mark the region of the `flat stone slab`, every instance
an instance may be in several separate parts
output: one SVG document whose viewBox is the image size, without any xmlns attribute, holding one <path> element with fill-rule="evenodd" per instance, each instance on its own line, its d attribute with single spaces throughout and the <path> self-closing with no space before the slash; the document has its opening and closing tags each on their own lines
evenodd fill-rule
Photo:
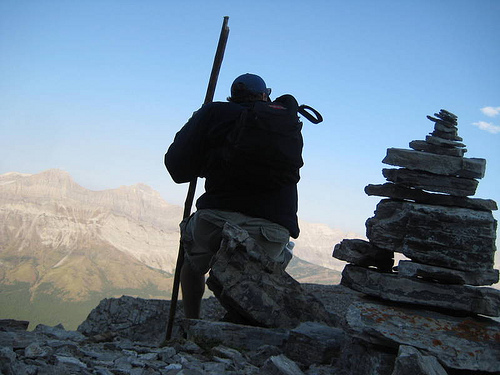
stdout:
<svg viewBox="0 0 500 375">
<path fill-rule="evenodd" d="M 409 258 L 421 263 L 468 271 L 487 270 L 493 268 L 497 223 L 491 212 L 474 210 L 464 208 L 436 206 L 404 201 L 388 200 L 379 201 L 374 216 L 366 221 L 367 236 L 370 242 L 380 248 L 402 253 Z"/>
<path fill-rule="evenodd" d="M 401 276 L 395 273 L 383 273 L 370 269 L 351 265 L 347 265 L 343 270 L 341 284 L 360 292 L 394 302 L 416 304 L 423 306 L 459 311 L 496 317 L 500 316 L 500 290 L 488 287 L 476 287 L 464 285 L 454 285 L 423 281 L 419 279 Z"/>
<path fill-rule="evenodd" d="M 264 345 L 272 345 L 277 347 L 284 348 L 289 335 L 289 331 L 281 329 L 271 329 L 224 322 L 212 322 L 203 320 L 189 319 L 182 320 L 183 329 L 187 336 L 187 339 L 198 343 L 202 345 L 213 346 L 222 344 L 235 349 L 255 350 Z"/>
<path fill-rule="evenodd" d="M 455 133 L 448 132 L 435 129 L 430 135 L 435 137 L 447 140 L 456 141 L 460 142 L 463 141 L 463 138 L 462 138 Z"/>
<path fill-rule="evenodd" d="M 390 271 L 394 264 L 394 258 L 393 260 L 394 253 L 383 249 L 379 249 L 369 242 L 361 239 L 344 239 L 340 243 L 335 245 L 333 253 L 333 257 L 361 266 L 374 266 L 381 270 Z"/>
<path fill-rule="evenodd" d="M 486 160 L 479 158 L 463 158 L 445 155 L 438 155 L 426 152 L 395 148 L 388 148 L 386 157 L 382 161 L 383 163 L 402 167 L 414 170 L 419 170 L 437 174 L 455 176 L 467 178 L 483 178 L 485 174 L 486 164 Z"/>
<path fill-rule="evenodd" d="M 474 179 L 451 176 L 436 175 L 431 173 L 412 170 L 404 168 L 398 169 L 387 169 L 385 167 L 382 171 L 383 176 L 388 180 L 397 184 L 398 184 L 434 192 L 439 192 L 461 197 L 470 196 L 474 195 L 478 185 L 478 181 Z"/>
<path fill-rule="evenodd" d="M 498 209 L 497 203 L 493 200 L 487 199 L 460 197 L 442 194 L 438 194 L 426 192 L 420 189 L 412 188 L 397 184 L 391 183 L 384 183 L 386 184 L 376 185 L 370 184 L 366 186 L 364 190 L 367 195 L 372 196 L 377 196 L 393 198 L 401 200 L 411 200 L 419 203 L 435 205 L 459 207 L 464 208 L 469 208 L 474 210 L 489 211 Z"/>
<path fill-rule="evenodd" d="M 401 260 L 398 264 L 398 274 L 407 277 L 419 277 L 430 280 L 436 280 L 442 283 L 456 284 L 461 285 L 465 284 L 477 286 L 490 285 L 497 283 L 499 280 L 499 271 L 495 269 L 487 270 L 482 270 L 478 272 L 472 272 L 456 270 L 447 268 L 422 264 L 406 260 Z"/>
<path fill-rule="evenodd" d="M 456 148 L 444 147 L 435 144 L 429 143 L 423 140 L 414 140 L 409 143 L 409 147 L 415 150 L 427 152 L 435 154 L 453 156 L 459 157 L 463 157 L 468 150 L 464 148 Z"/>
<path fill-rule="evenodd" d="M 455 148 L 462 148 L 466 146 L 466 145 L 457 141 L 439 137 L 439 136 L 432 135 L 428 135 L 427 137 L 426 135 L 426 142 L 440 146 L 444 147 Z"/>
<path fill-rule="evenodd" d="M 381 303 L 375 303 L 355 302 L 349 309 L 347 315 L 348 324 L 356 336 L 365 341 L 391 345 L 396 348 L 400 345 L 407 345 L 418 348 L 421 352 L 434 356 L 447 367 L 455 369 L 475 371 L 497 372 L 500 368 L 500 323 L 488 318 L 454 317 L 430 311 L 404 308 Z"/>
</svg>

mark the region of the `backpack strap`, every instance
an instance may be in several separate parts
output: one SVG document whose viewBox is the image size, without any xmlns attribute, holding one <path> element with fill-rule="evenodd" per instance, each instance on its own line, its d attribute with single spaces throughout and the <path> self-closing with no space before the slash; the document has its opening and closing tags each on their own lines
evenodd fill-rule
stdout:
<svg viewBox="0 0 500 375">
<path fill-rule="evenodd" d="M 298 108 L 298 112 L 314 124 L 317 124 L 323 121 L 322 115 L 316 110 L 313 108 L 307 105 L 300 105 Z M 307 110 L 311 111 L 315 116 L 315 117 L 307 111 Z"/>
</svg>

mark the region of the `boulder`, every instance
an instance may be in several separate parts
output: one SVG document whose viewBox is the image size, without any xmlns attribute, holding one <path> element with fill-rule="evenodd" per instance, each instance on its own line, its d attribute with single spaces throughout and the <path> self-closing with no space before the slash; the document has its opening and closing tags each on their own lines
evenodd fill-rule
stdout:
<svg viewBox="0 0 500 375">
<path fill-rule="evenodd" d="M 418 262 L 433 265 L 468 271 L 488 270 L 493 268 L 497 223 L 491 212 L 452 207 L 445 207 L 392 200 L 382 200 L 377 206 L 374 217 L 367 220 L 366 224 L 368 240 L 377 247 L 392 251 L 402 253 L 409 258 Z"/>
<path fill-rule="evenodd" d="M 213 259 L 209 277 L 207 281 L 208 286 L 230 314 L 242 318 L 238 321 L 251 325 L 266 327 L 285 328 L 292 328 L 304 321 L 316 321 L 334 324 L 333 318 L 318 299 L 305 291 L 297 281 L 284 271 L 280 263 L 272 261 L 247 233 L 239 227 L 227 223 L 223 229 L 221 247 Z"/>
<path fill-rule="evenodd" d="M 78 328 L 78 332 L 88 336 L 102 335 L 108 332 L 113 332 L 115 336 L 118 336 L 140 342 L 160 343 L 164 338 L 170 305 L 170 301 L 136 298 L 128 296 L 123 296 L 120 298 L 108 298 L 101 301 L 97 307 L 92 310 L 88 317 Z"/>
</svg>

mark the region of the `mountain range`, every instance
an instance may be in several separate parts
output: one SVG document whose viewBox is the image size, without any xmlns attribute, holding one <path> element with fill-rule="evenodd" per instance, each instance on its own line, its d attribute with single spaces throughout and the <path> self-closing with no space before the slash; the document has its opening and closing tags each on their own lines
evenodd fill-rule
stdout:
<svg viewBox="0 0 500 375">
<path fill-rule="evenodd" d="M 32 175 L 13 172 L 0 175 L 0 318 L 28 319 L 33 325 L 63 323 L 66 328 L 74 329 L 103 298 L 129 295 L 147 298 L 170 298 L 179 241 L 179 223 L 182 217 L 182 207 L 168 203 L 151 187 L 141 184 L 100 191 L 92 191 L 77 184 L 66 171 L 53 169 Z M 344 263 L 332 258 L 333 245 L 352 235 L 321 224 L 301 222 L 301 235 L 296 241 L 295 256 L 286 271 L 300 282 L 327 284 L 338 284 Z"/>
</svg>

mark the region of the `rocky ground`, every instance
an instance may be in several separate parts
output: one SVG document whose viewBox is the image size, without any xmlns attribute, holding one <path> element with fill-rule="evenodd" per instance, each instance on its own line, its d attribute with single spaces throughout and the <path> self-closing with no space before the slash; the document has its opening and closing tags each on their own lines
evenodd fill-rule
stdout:
<svg viewBox="0 0 500 375">
<path fill-rule="evenodd" d="M 27 322 L 8 320 L 0 321 L 0 374 L 6 374 L 173 374 L 289 374 L 326 374 L 332 371 L 332 359 L 323 361 L 316 355 L 308 354 L 309 358 L 302 358 L 298 345 L 307 345 L 307 343 L 298 343 L 285 349 L 290 330 L 252 327 L 223 322 L 225 311 L 213 296 L 203 302 L 203 321 L 184 320 L 180 302 L 174 329 L 174 338 L 163 347 L 160 342 L 165 330 L 166 316 L 170 305 L 169 301 L 140 299 L 128 297 L 103 301 L 80 327 L 78 331 L 66 331 L 62 325 L 51 327 L 39 324 L 33 331 L 26 331 Z M 320 297 L 329 299 L 333 293 L 338 296 L 336 304 L 329 306 L 341 315 L 358 294 L 339 285 L 336 290 L 318 285 L 309 285 L 309 289 Z M 316 323 L 310 323 L 301 329 L 321 331 L 329 328 Z M 341 342 L 342 330 L 331 328 L 330 334 Z M 101 328 L 98 322 L 105 323 Z"/>
<path fill-rule="evenodd" d="M 0 320 L 0 374 L 8 375 L 13 374 L 101 374 L 140 375 L 259 374 L 312 375 L 335 374 L 386 374 L 390 375 L 415 374 L 498 374 L 498 344 L 485 343 L 482 349 L 478 347 L 488 333 L 499 336 L 499 323 L 468 317 L 446 317 L 449 326 L 445 326 L 445 316 L 438 312 L 413 310 L 395 307 L 366 297 L 341 285 L 305 285 L 304 290 L 318 298 L 338 323 L 335 327 L 318 322 L 304 322 L 291 329 L 253 327 L 224 321 L 225 311 L 213 296 L 203 302 L 203 320 L 185 320 L 179 303 L 172 341 L 162 345 L 170 302 L 163 300 L 150 300 L 128 297 L 103 300 L 76 331 L 67 331 L 61 326 L 50 327 L 39 324 L 34 331 L 26 331 L 27 322 Z M 446 332 L 456 336 L 467 331 L 469 337 L 455 338 L 454 359 L 447 358 Z M 369 322 L 361 329 L 362 320 L 354 317 L 364 312 L 381 326 L 371 327 Z M 431 330 L 442 329 L 429 337 L 431 344 L 425 342 L 426 326 Z M 474 350 L 481 353 L 471 360 L 466 358 Z M 461 331 L 450 329 L 453 318 Z M 399 313 L 398 320 L 389 314 L 392 310 Z M 416 319 L 417 315 L 425 312 L 425 318 Z M 483 369 L 467 369 L 481 364 Z M 394 324 L 392 333 L 387 325 Z M 390 336 L 399 336 L 395 341 Z"/>
</svg>

